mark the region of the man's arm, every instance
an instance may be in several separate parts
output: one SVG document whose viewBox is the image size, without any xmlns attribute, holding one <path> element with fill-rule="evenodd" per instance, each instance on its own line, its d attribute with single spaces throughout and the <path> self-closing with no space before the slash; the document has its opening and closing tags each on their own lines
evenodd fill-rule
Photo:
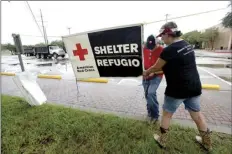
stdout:
<svg viewBox="0 0 232 154">
<path fill-rule="evenodd" d="M 167 63 L 168 60 L 172 58 L 172 52 L 169 52 L 171 51 L 167 48 L 164 48 L 161 54 L 160 55 L 160 56 L 155 64 L 146 71 L 143 72 L 144 77 L 145 76 L 148 76 L 149 74 L 154 73 L 158 74 L 158 72 L 162 70 L 163 66 Z"/>
<path fill-rule="evenodd" d="M 165 62 L 163 59 L 159 58 L 156 63 L 152 66 L 146 71 L 147 73 L 148 74 L 153 73 L 157 73 L 161 71 L 162 71 L 163 66 L 166 64 L 166 60 Z"/>
<path fill-rule="evenodd" d="M 163 47 L 159 45 L 158 49 L 159 55 L 160 56 L 163 50 Z M 154 74 L 163 74 L 163 71 L 161 67 L 160 69 L 155 72 Z M 157 60 L 158 62 L 158 59 Z"/>
<path fill-rule="evenodd" d="M 154 73 L 155 74 L 163 74 L 163 71 L 161 70 Z"/>
</svg>

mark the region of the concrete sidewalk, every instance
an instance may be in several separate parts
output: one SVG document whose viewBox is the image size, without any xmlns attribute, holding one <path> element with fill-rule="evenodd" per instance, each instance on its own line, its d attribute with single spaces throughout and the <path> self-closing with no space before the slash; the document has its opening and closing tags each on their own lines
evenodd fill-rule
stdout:
<svg viewBox="0 0 232 154">
<path fill-rule="evenodd" d="M 112 113 L 120 116 L 124 116 L 139 119 L 145 119 L 146 115 L 146 104 L 145 100 L 142 86 L 130 85 L 122 85 L 111 82 L 107 84 L 95 83 L 86 83 L 82 82 L 78 84 L 79 91 L 77 91 L 77 87 L 75 79 L 65 79 L 61 80 L 45 79 L 37 79 L 37 81 L 48 98 L 48 102 L 67 106 L 81 109 L 107 113 Z M 222 91 L 217 91 L 203 90 L 203 94 L 201 98 L 201 102 L 202 110 L 206 117 L 207 122 L 208 122 L 213 130 L 220 132 L 231 133 L 231 87 L 225 83 L 211 76 L 206 73 L 199 70 L 201 75 L 201 79 L 202 83 L 217 84 L 221 85 Z M 6 76 L 2 76 L 2 93 L 5 94 L 15 96 L 21 96 L 21 95 L 13 81 L 12 77 Z M 187 111 L 185 110 L 182 104 L 174 116 L 175 122 L 185 125 L 190 126 L 194 126 L 191 120 L 191 118 Z M 164 78 L 158 90 L 158 99 L 160 103 L 160 110 L 161 112 L 163 101 L 163 96 L 166 85 Z"/>
</svg>

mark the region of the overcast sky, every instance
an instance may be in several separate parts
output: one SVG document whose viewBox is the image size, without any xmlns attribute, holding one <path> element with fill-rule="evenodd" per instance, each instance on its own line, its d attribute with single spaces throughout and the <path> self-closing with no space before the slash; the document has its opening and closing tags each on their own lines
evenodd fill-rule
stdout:
<svg viewBox="0 0 232 154">
<path fill-rule="evenodd" d="M 173 1 L 126 1 L 102 1 L 100 2 L 90 1 L 28 1 L 41 27 L 40 10 L 41 9 L 44 17 L 47 34 L 49 36 L 60 36 L 67 35 L 68 31 L 67 27 L 71 27 L 71 33 L 75 33 L 98 29 L 123 25 L 160 20 L 165 19 L 165 14 L 170 14 L 169 18 L 207 11 L 217 9 L 228 7 L 229 1 Z M 2 4 L 2 16 L 1 20 L 2 30 L 2 43 L 13 43 L 11 33 L 20 33 L 23 44 L 34 44 L 44 42 L 43 38 L 34 20 L 25 1 L 11 1 L 10 3 L 5 0 Z M 230 8 L 224 10 L 190 17 L 173 20 L 178 24 L 179 29 L 181 29 L 183 33 L 194 30 L 200 30 L 219 24 L 221 20 L 230 9 Z M 144 26 L 144 36 L 146 37 L 150 34 L 157 34 L 160 28 L 164 22 L 160 22 Z M 54 40 L 61 39 L 61 37 L 48 37 L 50 42 Z M 33 35 L 31 36 L 24 36 L 26 35 Z"/>
</svg>

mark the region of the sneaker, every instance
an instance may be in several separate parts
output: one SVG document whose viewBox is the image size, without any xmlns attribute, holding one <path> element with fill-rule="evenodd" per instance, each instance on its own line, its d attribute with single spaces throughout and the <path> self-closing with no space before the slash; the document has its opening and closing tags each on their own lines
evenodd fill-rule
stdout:
<svg viewBox="0 0 232 154">
<path fill-rule="evenodd" d="M 153 124 L 155 124 L 159 121 L 158 118 L 151 118 L 151 119 L 150 123 Z"/>
<path fill-rule="evenodd" d="M 150 122 L 152 118 L 149 116 L 147 116 L 146 119 L 146 121 Z"/>
<path fill-rule="evenodd" d="M 168 131 L 170 130 L 166 129 L 165 129 L 161 127 L 160 126 L 161 134 L 162 135 L 154 134 L 154 138 L 157 143 L 158 143 L 161 148 L 166 148 L 166 143 L 168 136 Z"/>
<path fill-rule="evenodd" d="M 212 143 L 211 138 L 212 130 L 211 132 L 208 128 L 206 132 L 204 131 L 198 131 L 200 132 L 200 136 L 196 136 L 196 140 L 199 144 L 203 146 L 203 148 L 207 150 L 207 151 L 211 151 L 212 149 Z"/>
<path fill-rule="evenodd" d="M 158 143 L 161 148 L 166 148 L 166 145 L 167 133 L 166 134 L 158 135 L 159 134 L 154 134 L 154 138 L 157 143 Z"/>
<path fill-rule="evenodd" d="M 146 117 L 146 121 L 147 121 L 151 124 L 155 124 L 158 120 L 158 119 L 148 116 Z"/>
</svg>

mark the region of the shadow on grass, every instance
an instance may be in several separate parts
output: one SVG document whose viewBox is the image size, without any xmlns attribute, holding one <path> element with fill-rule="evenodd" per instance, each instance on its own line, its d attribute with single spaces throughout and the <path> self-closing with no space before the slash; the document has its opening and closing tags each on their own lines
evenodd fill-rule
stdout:
<svg viewBox="0 0 232 154">
<path fill-rule="evenodd" d="M 139 121 L 130 119 L 122 118 L 107 114 L 100 114 L 80 111 L 76 109 L 69 108 L 65 108 L 61 106 L 50 105 L 46 104 L 41 106 L 34 107 L 30 107 L 25 101 L 20 98 L 16 97 L 2 96 L 2 153 L 8 154 L 17 153 L 65 153 L 70 154 L 74 153 L 87 154 L 100 154 L 109 153 L 126 154 L 130 153 L 135 154 L 149 154 L 170 153 L 170 154 L 181 153 L 202 154 L 206 152 L 201 149 L 199 145 L 195 143 L 194 139 L 197 131 L 193 129 L 180 127 L 176 125 L 172 125 L 169 137 L 168 148 L 166 151 L 160 149 L 153 139 L 153 132 L 159 132 L 159 125 L 150 125 L 143 121 Z M 213 133 L 213 139 L 214 149 L 213 153 L 218 154 L 229 154 L 231 151 L 231 137 L 232 136 L 220 133 Z"/>
</svg>

